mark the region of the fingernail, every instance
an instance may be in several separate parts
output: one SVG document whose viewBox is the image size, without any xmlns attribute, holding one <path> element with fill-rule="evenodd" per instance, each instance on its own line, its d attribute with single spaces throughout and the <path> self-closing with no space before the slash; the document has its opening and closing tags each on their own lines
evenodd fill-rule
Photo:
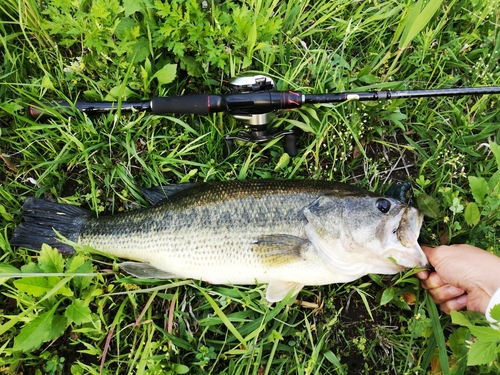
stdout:
<svg viewBox="0 0 500 375">
<path fill-rule="evenodd" d="M 461 305 L 465 306 L 467 303 L 467 296 L 465 295 L 463 295 L 457 298 L 457 303 L 459 303 Z"/>
<path fill-rule="evenodd" d="M 464 290 L 460 288 L 453 286 L 449 286 L 448 292 L 452 295 L 458 296 L 459 295 L 464 293 Z"/>
</svg>

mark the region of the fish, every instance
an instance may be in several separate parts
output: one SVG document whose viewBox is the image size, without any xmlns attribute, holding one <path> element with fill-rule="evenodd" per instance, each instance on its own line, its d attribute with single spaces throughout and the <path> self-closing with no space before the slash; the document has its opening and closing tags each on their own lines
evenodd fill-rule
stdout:
<svg viewBox="0 0 500 375">
<path fill-rule="evenodd" d="M 171 185 L 141 190 L 152 206 L 109 215 L 96 215 L 90 211 L 71 204 L 61 204 L 31 197 L 23 205 L 23 221 L 14 231 L 10 241 L 10 245 L 36 250 L 47 244 L 64 253 L 72 254 L 74 250 L 70 243 L 86 245 L 103 253 L 126 260 L 118 265 L 124 271 L 138 278 L 193 279 L 215 284 L 241 285 L 267 284 L 266 299 L 269 303 L 278 302 L 289 296 L 296 296 L 304 286 L 321 285 L 350 282 L 368 274 L 395 274 L 406 268 L 425 267 L 429 263 L 417 241 L 424 216 L 419 210 L 399 200 L 370 192 L 355 186 L 337 182 L 317 180 L 263 180 L 205 182 Z"/>
</svg>

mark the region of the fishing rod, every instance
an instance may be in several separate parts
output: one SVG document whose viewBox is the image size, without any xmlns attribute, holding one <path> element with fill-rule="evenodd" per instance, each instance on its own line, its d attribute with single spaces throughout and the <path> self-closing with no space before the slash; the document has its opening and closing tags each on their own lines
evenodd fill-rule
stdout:
<svg viewBox="0 0 500 375">
<path fill-rule="evenodd" d="M 306 104 L 339 103 L 349 101 L 380 101 L 385 100 L 448 96 L 500 94 L 500 86 L 419 90 L 348 92 L 320 94 L 305 94 L 293 91 L 275 91 L 274 81 L 269 77 L 262 75 L 235 77 L 229 81 L 230 93 L 221 95 L 215 94 L 192 94 L 180 96 L 156 97 L 148 101 L 128 102 L 122 102 L 120 106 L 120 112 L 148 112 L 159 115 L 170 114 L 191 114 L 206 115 L 219 112 L 227 112 L 235 118 L 244 122 L 246 127 L 249 131 L 240 132 L 236 135 L 225 137 L 230 153 L 233 149 L 235 140 L 257 143 L 263 143 L 275 138 L 284 137 L 285 145 L 285 150 L 291 157 L 297 154 L 295 134 L 291 130 L 277 131 L 267 129 L 267 125 L 273 120 L 278 111 L 298 108 Z M 28 114 L 33 120 L 42 121 L 55 116 L 51 109 L 57 112 L 67 112 L 74 108 L 88 115 L 106 114 L 117 110 L 118 102 L 95 102 L 77 101 L 73 103 L 58 100 L 51 102 L 44 102 L 42 106 L 32 105 L 28 108 Z"/>
</svg>

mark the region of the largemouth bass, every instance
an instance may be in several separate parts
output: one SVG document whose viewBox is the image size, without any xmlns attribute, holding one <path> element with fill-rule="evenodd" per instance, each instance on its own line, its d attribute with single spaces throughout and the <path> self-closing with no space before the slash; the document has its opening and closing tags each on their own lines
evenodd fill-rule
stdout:
<svg viewBox="0 0 500 375">
<path fill-rule="evenodd" d="M 113 215 L 96 217 L 93 213 L 73 205 L 60 204 L 29 197 L 23 207 L 23 223 L 15 229 L 10 244 L 39 250 L 44 242 L 66 253 L 75 251 L 71 246 L 59 241 L 56 232 L 70 241 L 82 244 L 111 255 L 140 262 L 124 262 L 119 267 L 137 277 L 182 278 L 201 280 L 215 284 L 244 284 L 267 283 L 266 299 L 270 302 L 281 301 L 289 292 L 298 293 L 304 285 L 320 285 L 352 281 L 369 273 L 394 274 L 405 268 L 427 265 L 427 260 L 417 241 L 423 216 L 418 210 L 398 200 L 374 194 L 353 186 L 334 182 L 303 180 L 260 180 L 215 182 L 167 186 L 147 193 L 154 206 Z"/>
</svg>

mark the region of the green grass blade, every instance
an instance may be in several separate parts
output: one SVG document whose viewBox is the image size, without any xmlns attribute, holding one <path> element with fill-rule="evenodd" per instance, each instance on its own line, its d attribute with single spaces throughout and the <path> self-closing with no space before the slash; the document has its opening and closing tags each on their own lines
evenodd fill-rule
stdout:
<svg viewBox="0 0 500 375">
<path fill-rule="evenodd" d="M 425 304 L 431 320 L 433 335 L 434 342 L 430 339 L 428 348 L 431 358 L 434 351 L 435 345 L 437 345 L 439 357 L 442 369 L 443 375 L 449 375 L 450 371 L 447 352 L 446 347 L 446 340 L 445 340 L 443 327 L 441 325 L 440 319 L 436 304 L 432 300 L 429 294 L 426 292 Z"/>
<path fill-rule="evenodd" d="M 247 348 L 247 343 L 246 341 L 230 321 L 214 300 L 201 288 L 194 284 L 195 287 L 200 291 L 222 321 L 229 330 L 238 340 L 243 347 Z"/>
<path fill-rule="evenodd" d="M 405 49 L 410 43 L 429 23 L 441 6 L 443 1 L 444 0 L 437 0 L 429 1 L 423 10 L 422 8 L 424 1 L 420 0 L 416 3 L 415 3 L 405 23 L 405 27 L 402 35 L 400 44 L 399 49 Z"/>
</svg>

